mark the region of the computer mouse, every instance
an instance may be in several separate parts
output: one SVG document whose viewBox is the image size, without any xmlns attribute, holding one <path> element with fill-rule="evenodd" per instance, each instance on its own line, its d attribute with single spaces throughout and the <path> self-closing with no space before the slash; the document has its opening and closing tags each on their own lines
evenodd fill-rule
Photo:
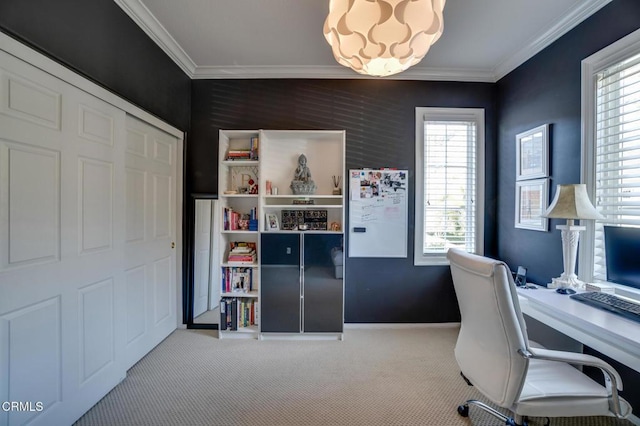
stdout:
<svg viewBox="0 0 640 426">
<path fill-rule="evenodd" d="M 557 288 L 556 291 L 557 293 L 566 295 L 569 294 L 575 294 L 576 292 L 576 291 L 570 288 L 560 287 L 562 288 Z"/>
</svg>

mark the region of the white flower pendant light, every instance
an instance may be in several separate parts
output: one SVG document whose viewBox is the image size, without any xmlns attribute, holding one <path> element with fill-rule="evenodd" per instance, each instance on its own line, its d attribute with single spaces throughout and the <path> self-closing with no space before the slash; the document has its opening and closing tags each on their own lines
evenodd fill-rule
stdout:
<svg viewBox="0 0 640 426">
<path fill-rule="evenodd" d="M 324 34 L 333 51 L 334 56 L 338 63 L 348 67 L 359 73 L 374 76 L 389 76 L 403 71 L 420 62 L 430 48 L 439 38 L 443 31 L 443 10 L 446 0 L 330 0 L 329 11 L 324 27 Z"/>
</svg>

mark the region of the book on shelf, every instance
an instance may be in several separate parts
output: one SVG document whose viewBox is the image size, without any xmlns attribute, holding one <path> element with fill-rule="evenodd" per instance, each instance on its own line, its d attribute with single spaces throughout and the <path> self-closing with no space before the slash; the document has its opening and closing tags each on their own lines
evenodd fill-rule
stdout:
<svg viewBox="0 0 640 426">
<path fill-rule="evenodd" d="M 258 324 L 258 310 L 259 303 L 257 300 L 238 297 L 239 298 L 223 298 L 220 303 L 220 322 L 219 326 L 220 330 L 226 330 L 237 331 L 238 329 Z"/>
<path fill-rule="evenodd" d="M 253 268 L 247 267 L 222 267 L 222 278 L 221 289 L 223 293 L 237 292 L 244 293 L 254 290 L 253 275 Z"/>
<path fill-rule="evenodd" d="M 223 210 L 223 230 L 229 231 L 230 230 L 242 230 L 257 231 L 258 226 L 257 223 L 257 208 L 255 207 L 251 208 L 248 213 L 242 213 L 235 211 L 230 207 L 225 207 Z"/>
<path fill-rule="evenodd" d="M 227 300 L 223 299 L 220 302 L 220 308 L 219 310 L 220 314 L 219 329 L 222 330 L 226 330 L 227 328 L 228 320 L 226 311 L 227 305 L 226 301 Z"/>
<path fill-rule="evenodd" d="M 251 138 L 250 147 L 250 159 L 254 160 L 258 160 L 259 158 L 259 137 L 255 136 Z"/>
</svg>

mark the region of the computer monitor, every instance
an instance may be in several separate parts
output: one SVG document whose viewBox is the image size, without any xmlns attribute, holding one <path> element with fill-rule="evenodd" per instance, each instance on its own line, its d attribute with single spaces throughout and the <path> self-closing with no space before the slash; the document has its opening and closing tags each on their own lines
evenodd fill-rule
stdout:
<svg viewBox="0 0 640 426">
<path fill-rule="evenodd" d="M 630 227 L 608 226 L 604 226 L 605 246 L 607 281 L 637 288 L 640 288 L 640 228 Z"/>
</svg>

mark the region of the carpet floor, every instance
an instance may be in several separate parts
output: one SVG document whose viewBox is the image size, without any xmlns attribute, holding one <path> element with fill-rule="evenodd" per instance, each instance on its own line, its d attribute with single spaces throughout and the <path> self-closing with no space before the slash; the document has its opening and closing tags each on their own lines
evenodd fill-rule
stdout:
<svg viewBox="0 0 640 426">
<path fill-rule="evenodd" d="M 481 395 L 461 379 L 453 354 L 458 329 L 455 325 L 428 327 L 371 329 L 367 328 L 347 328 L 344 341 L 257 340 L 217 339 L 215 330 L 177 330 L 128 371 L 128 377 L 76 422 L 76 426 L 193 425 L 262 425 L 273 426 L 336 425 L 363 426 L 388 425 L 427 426 L 500 425 L 501 421 L 472 406 L 469 418 L 458 416 L 457 406 L 469 398 L 484 400 Z M 631 422 L 605 417 L 552 419 L 552 426 L 628 426 Z M 544 425 L 544 419 L 530 418 L 530 426 Z"/>
</svg>

